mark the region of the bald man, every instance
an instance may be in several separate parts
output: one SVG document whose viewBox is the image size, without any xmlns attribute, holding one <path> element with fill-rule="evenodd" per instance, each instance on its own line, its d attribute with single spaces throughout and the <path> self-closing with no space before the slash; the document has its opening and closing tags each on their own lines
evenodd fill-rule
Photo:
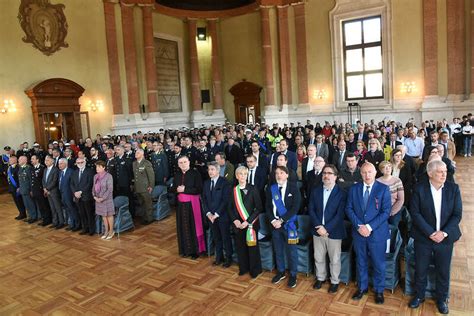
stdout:
<svg viewBox="0 0 474 316">
<path fill-rule="evenodd" d="M 362 182 L 356 183 L 350 188 L 347 202 L 346 213 L 352 224 L 352 233 L 356 255 L 356 262 L 358 274 L 358 291 L 351 297 L 355 300 L 360 300 L 368 291 L 368 262 L 370 261 L 373 267 L 373 284 L 375 292 L 375 304 L 384 304 L 384 298 L 383 293 L 385 286 L 385 258 L 386 242 L 389 237 L 389 229 L 388 220 L 391 209 L 391 197 L 389 187 L 375 180 L 376 174 L 376 170 L 374 165 L 370 163 L 364 163 L 361 168 Z"/>
</svg>

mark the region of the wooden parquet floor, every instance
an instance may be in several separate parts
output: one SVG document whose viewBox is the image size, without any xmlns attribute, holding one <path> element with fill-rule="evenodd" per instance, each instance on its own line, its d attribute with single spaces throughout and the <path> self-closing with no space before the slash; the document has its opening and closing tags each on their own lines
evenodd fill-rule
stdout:
<svg viewBox="0 0 474 316">
<path fill-rule="evenodd" d="M 353 282 L 349 286 L 341 285 L 337 295 L 327 294 L 327 283 L 320 291 L 312 290 L 313 278 L 299 275 L 296 289 L 286 289 L 286 281 L 276 286 L 271 284 L 272 272 L 266 272 L 254 280 L 247 276 L 238 277 L 236 265 L 228 269 L 212 267 L 213 258 L 186 259 L 178 257 L 174 216 L 145 227 L 138 227 L 132 232 L 122 234 L 119 240 L 104 241 L 97 237 L 82 236 L 62 230 L 58 231 L 15 221 L 16 211 L 8 195 L 0 195 L 0 315 L 41 315 L 45 314 L 64 315 L 129 315 L 142 314 L 175 315 L 181 314 L 196 315 L 288 315 L 433 315 L 437 313 L 434 302 L 430 299 L 419 309 L 411 310 L 406 306 L 410 297 L 405 297 L 399 285 L 395 293 L 385 292 L 385 305 L 376 305 L 372 294 L 357 302 L 350 299 L 356 288 Z M 452 315 L 474 315 L 474 211 L 474 184 L 472 180 L 474 159 L 459 158 L 457 180 L 461 187 L 463 197 L 464 211 L 462 223 L 463 238 L 456 244 L 451 277 L 451 291 L 450 310 Z"/>
</svg>

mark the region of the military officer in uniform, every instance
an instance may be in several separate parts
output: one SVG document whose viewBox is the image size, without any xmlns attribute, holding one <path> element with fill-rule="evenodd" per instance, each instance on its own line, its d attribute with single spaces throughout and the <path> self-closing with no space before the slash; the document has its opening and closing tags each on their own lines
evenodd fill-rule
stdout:
<svg viewBox="0 0 474 316">
<path fill-rule="evenodd" d="M 147 225 L 152 223 L 153 219 L 152 198 L 151 193 L 155 184 L 155 175 L 152 164 L 144 158 L 144 151 L 141 149 L 137 149 L 135 153 L 135 158 L 137 159 L 133 162 L 134 184 L 134 190 L 141 205 L 144 209 L 144 214 L 142 220 L 142 224 Z"/>
<path fill-rule="evenodd" d="M 9 166 L 6 172 L 7 174 L 8 190 L 12 197 L 20 214 L 14 219 L 19 220 L 27 219 L 25 207 L 23 201 L 19 192 L 19 181 L 18 177 L 19 167 L 17 164 L 17 157 L 13 155 L 9 157 Z"/>
<path fill-rule="evenodd" d="M 131 188 L 133 179 L 132 160 L 127 158 L 125 154 L 124 147 L 117 145 L 115 148 L 115 166 L 113 175 L 114 189 L 114 197 L 119 196 L 127 196 L 129 199 L 129 207 L 131 215 L 134 216 L 135 210 L 133 200 L 133 196 Z"/>
<path fill-rule="evenodd" d="M 40 157 L 35 154 L 31 156 L 32 171 L 31 176 L 31 195 L 36 206 L 42 217 L 42 222 L 38 225 L 45 226 L 51 224 L 52 220 L 51 210 L 48 202 L 46 196 L 45 198 L 42 182 L 43 177 L 45 168 L 40 162 Z"/>
<path fill-rule="evenodd" d="M 38 220 L 38 216 L 36 206 L 32 198 L 31 190 L 32 178 L 32 172 L 31 167 L 28 163 L 28 159 L 25 155 L 18 158 L 19 166 L 18 176 L 19 182 L 19 192 L 22 198 L 28 214 L 28 223 L 30 224 Z"/>
<path fill-rule="evenodd" d="M 155 185 L 160 186 L 165 186 L 167 181 L 169 177 L 169 170 L 168 159 L 163 149 L 163 143 L 156 141 L 153 144 L 153 152 L 150 157 L 151 158 L 151 162 L 153 166 L 155 177 Z"/>
</svg>

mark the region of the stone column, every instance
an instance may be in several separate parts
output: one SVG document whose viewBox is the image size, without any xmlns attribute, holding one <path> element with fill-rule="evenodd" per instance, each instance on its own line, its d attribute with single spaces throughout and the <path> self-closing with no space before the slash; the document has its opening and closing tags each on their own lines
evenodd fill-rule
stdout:
<svg viewBox="0 0 474 316">
<path fill-rule="evenodd" d="M 305 23 L 305 2 L 294 5 L 295 25 L 296 43 L 297 65 L 298 87 L 298 104 L 309 104 L 308 87 L 307 64 L 306 30 Z M 291 84 L 290 87 L 291 90 Z"/>
<path fill-rule="evenodd" d="M 197 33 L 196 24 L 196 20 L 189 19 L 188 22 L 189 44 L 189 48 L 191 76 L 192 103 L 192 111 L 201 111 L 200 81 L 198 60 L 196 39 Z"/>
<path fill-rule="evenodd" d="M 447 54 L 448 64 L 448 100 L 456 101 L 457 100 L 462 100 L 465 92 L 465 81 L 466 77 L 465 64 L 466 59 L 465 44 L 465 4 L 464 0 L 451 0 L 446 1 L 447 9 L 447 44 L 448 50 Z"/>
<path fill-rule="evenodd" d="M 438 96 L 438 43 L 437 20 L 437 0 L 423 0 L 423 32 L 424 54 L 424 92 L 425 96 Z"/>
<path fill-rule="evenodd" d="M 288 13 L 288 12 L 288 5 L 283 6 L 277 6 L 278 18 L 279 41 L 280 59 L 280 75 L 281 85 L 282 105 L 288 105 L 292 103 L 291 78 L 290 50 L 289 41 Z"/>
<path fill-rule="evenodd" d="M 104 6 L 105 26 L 109 73 L 109 79 L 111 87 L 111 91 L 113 114 L 123 114 L 122 104 L 120 78 L 119 64 L 116 27 L 115 14 L 115 3 L 107 0 L 104 0 Z"/>
<path fill-rule="evenodd" d="M 275 105 L 275 96 L 273 76 L 273 56 L 271 42 L 270 26 L 269 15 L 269 7 L 260 7 L 261 19 L 262 45 L 262 51 L 264 67 L 265 101 L 265 106 L 271 106 Z"/>
<path fill-rule="evenodd" d="M 145 64 L 147 87 L 147 92 L 148 108 L 149 112 L 158 112 L 158 104 L 157 81 L 156 66 L 155 62 L 154 49 L 153 21 L 152 20 L 153 6 L 146 5 L 142 7 L 143 19 L 144 52 Z"/>
<path fill-rule="evenodd" d="M 128 5 L 121 2 L 122 23 L 123 41 L 124 48 L 125 64 L 129 110 L 130 115 L 131 114 L 139 113 L 139 93 L 137 73 L 137 59 L 136 55 L 135 42 L 133 14 L 133 5 Z"/>
<path fill-rule="evenodd" d="M 220 74 L 219 51 L 219 45 L 217 31 L 217 19 L 209 19 L 208 22 L 209 34 L 212 40 L 211 62 L 212 74 L 213 92 L 213 96 L 214 110 L 218 109 L 222 109 L 223 104 L 222 93 L 221 78 Z"/>
</svg>

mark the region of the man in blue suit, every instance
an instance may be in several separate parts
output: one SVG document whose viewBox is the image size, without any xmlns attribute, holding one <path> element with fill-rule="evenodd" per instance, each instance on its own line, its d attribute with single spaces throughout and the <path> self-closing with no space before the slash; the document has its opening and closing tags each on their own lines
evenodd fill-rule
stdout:
<svg viewBox="0 0 474 316">
<path fill-rule="evenodd" d="M 74 231 L 78 231 L 80 228 L 80 224 L 79 220 L 78 211 L 75 206 L 73 200 L 73 194 L 70 183 L 73 170 L 68 167 L 68 161 L 64 158 L 60 158 L 58 164 L 60 170 L 58 178 L 59 184 L 59 190 L 61 195 L 61 199 L 62 205 L 66 212 L 69 218 L 69 227 L 66 228 L 66 230 Z"/>
<path fill-rule="evenodd" d="M 320 289 L 327 277 L 326 256 L 329 255 L 330 262 L 331 284 L 328 290 L 329 293 L 336 293 L 338 289 L 341 266 L 341 249 L 342 241 L 346 236 L 346 232 L 344 222 L 344 214 L 346 206 L 347 193 L 336 184 L 338 173 L 337 168 L 333 165 L 326 165 L 322 171 L 322 178 L 323 184 L 314 188 L 309 200 L 308 213 L 310 216 L 312 225 L 315 265 L 316 263 L 316 281 L 313 286 L 314 289 Z"/>
<path fill-rule="evenodd" d="M 248 174 L 248 178 L 247 182 L 257 188 L 261 196 L 263 196 L 265 192 L 264 188 L 267 183 L 268 177 L 268 166 L 263 166 L 257 165 L 257 159 L 253 154 L 249 154 L 246 158 L 246 165 L 249 170 Z"/>
<path fill-rule="evenodd" d="M 285 253 L 288 254 L 288 266 L 290 274 L 287 286 L 291 288 L 296 287 L 297 277 L 296 279 L 298 262 L 297 247 L 298 240 L 297 231 L 297 213 L 300 207 L 301 199 L 300 192 L 295 183 L 288 182 L 289 173 L 287 168 L 283 166 L 277 166 L 275 170 L 276 183 L 267 187 L 266 196 L 266 211 L 267 217 L 272 225 L 272 238 L 276 259 L 277 273 L 272 280 L 272 284 L 277 284 L 286 277 L 285 272 L 286 268 L 285 263 Z"/>
<path fill-rule="evenodd" d="M 388 186 L 385 185 L 375 180 L 376 172 L 375 166 L 370 163 L 364 163 L 361 168 L 362 182 L 353 185 L 350 189 L 347 202 L 346 213 L 352 224 L 352 232 L 356 257 L 356 263 L 359 276 L 357 292 L 351 297 L 355 300 L 360 300 L 368 291 L 368 261 L 370 261 L 373 267 L 373 284 L 376 295 L 375 300 L 376 304 L 384 304 L 384 298 L 383 293 L 385 286 L 385 258 L 386 242 L 389 237 L 389 229 L 388 220 L 391 208 L 391 198 Z"/>
<path fill-rule="evenodd" d="M 436 271 L 436 302 L 438 310 L 441 314 L 447 314 L 449 311 L 447 302 L 449 290 L 450 269 L 454 243 L 462 236 L 459 226 L 462 216 L 462 203 L 460 191 L 458 185 L 452 182 L 446 181 L 447 175 L 447 167 L 443 161 L 434 160 L 427 163 L 427 172 L 430 180 L 419 183 L 414 189 L 411 201 L 410 209 L 413 222 L 413 227 L 411 231 L 411 236 L 414 240 L 415 256 L 415 272 L 416 294 L 409 304 L 410 308 L 417 308 L 425 299 L 425 295 L 429 265 L 433 257 Z"/>
<path fill-rule="evenodd" d="M 230 220 L 227 213 L 227 209 L 231 194 L 231 187 L 227 180 L 223 177 L 219 176 L 220 168 L 219 164 L 216 162 L 212 162 L 208 164 L 208 169 L 209 179 L 204 182 L 202 196 L 202 208 L 211 225 L 212 233 L 216 249 L 216 253 L 214 265 L 218 265 L 222 264 L 226 268 L 231 266 L 232 262 L 232 256 L 233 252 L 230 231 Z M 224 258 L 224 254 L 223 250 L 225 250 L 225 260 Z"/>
<path fill-rule="evenodd" d="M 297 170 L 297 158 L 296 153 L 288 150 L 288 141 L 285 139 L 283 139 L 279 142 L 280 146 L 280 150 L 279 154 L 273 155 L 272 168 L 274 171 L 277 165 L 277 158 L 280 154 L 284 154 L 287 158 L 288 161 L 286 166 L 296 172 Z"/>
</svg>

